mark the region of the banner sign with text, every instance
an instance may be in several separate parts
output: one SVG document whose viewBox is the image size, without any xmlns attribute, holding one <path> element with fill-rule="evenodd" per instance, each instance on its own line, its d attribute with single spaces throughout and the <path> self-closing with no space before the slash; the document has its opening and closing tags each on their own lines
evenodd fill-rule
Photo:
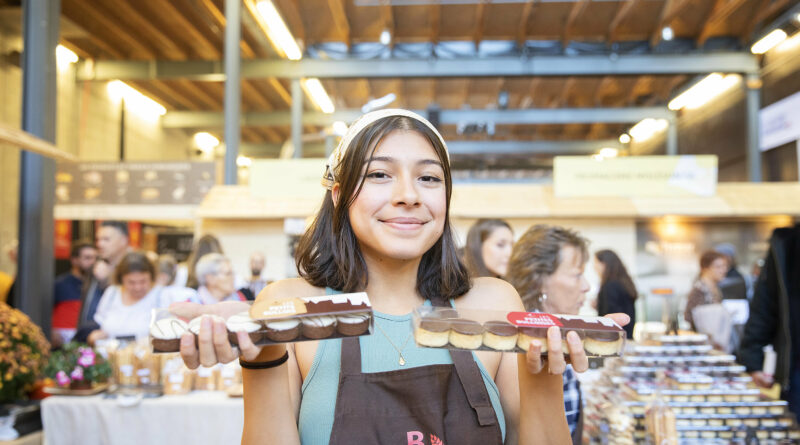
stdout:
<svg viewBox="0 0 800 445">
<path fill-rule="evenodd" d="M 101 204 L 148 205 L 187 204 L 198 205 L 215 183 L 215 164 L 211 162 L 143 162 L 105 163 L 68 163 L 58 164 L 56 178 L 56 205 L 90 205 Z"/>
<path fill-rule="evenodd" d="M 573 156 L 559 156 L 554 159 L 554 189 L 556 197 L 665 197 L 688 196 L 713 196 L 716 190 L 718 166 L 717 156 L 703 155 L 695 156 L 633 156 L 598 160 L 593 157 Z"/>
</svg>

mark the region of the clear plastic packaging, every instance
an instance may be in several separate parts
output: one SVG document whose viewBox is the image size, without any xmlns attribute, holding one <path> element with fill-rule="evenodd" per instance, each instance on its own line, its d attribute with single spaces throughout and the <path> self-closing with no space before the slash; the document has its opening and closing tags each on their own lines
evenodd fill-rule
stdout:
<svg viewBox="0 0 800 445">
<path fill-rule="evenodd" d="M 370 303 L 366 293 L 362 293 L 337 294 L 305 298 L 296 298 L 273 301 L 260 300 L 251 305 L 249 310 L 229 316 L 225 321 L 231 343 L 236 346 L 238 342 L 237 332 L 245 331 L 256 345 L 263 345 L 370 335 L 373 331 L 373 315 Z M 183 320 L 170 313 L 168 309 L 155 309 L 152 314 L 150 329 L 150 341 L 154 352 L 160 353 L 179 352 L 180 338 L 187 331 L 198 335 L 202 317 L 197 317 L 191 320 Z"/>
<path fill-rule="evenodd" d="M 562 350 L 566 355 L 569 351 L 565 338 L 568 331 L 575 331 L 581 339 L 588 357 L 609 357 L 622 355 L 625 343 L 625 331 L 611 319 L 603 317 L 585 317 L 525 312 L 504 312 L 487 310 L 447 308 L 443 307 L 421 306 L 414 310 L 412 319 L 416 344 L 423 347 L 511 352 L 526 352 L 534 339 L 539 340 L 542 345 L 542 352 L 547 353 L 546 333 L 549 327 L 557 326 L 561 329 L 562 341 Z"/>
</svg>

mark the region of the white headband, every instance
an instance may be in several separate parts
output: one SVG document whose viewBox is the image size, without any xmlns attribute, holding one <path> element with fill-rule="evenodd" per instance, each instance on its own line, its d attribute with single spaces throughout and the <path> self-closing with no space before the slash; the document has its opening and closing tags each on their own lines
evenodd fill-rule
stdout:
<svg viewBox="0 0 800 445">
<path fill-rule="evenodd" d="M 331 154 L 326 163 L 326 169 L 321 181 L 323 186 L 330 190 L 336 181 L 334 171 L 338 167 L 356 136 L 369 125 L 380 119 L 393 116 L 404 116 L 420 122 L 426 125 L 438 138 L 444 148 L 449 160 L 449 154 L 447 150 L 447 145 L 439 132 L 427 119 L 414 112 L 402 109 L 384 109 L 370 112 L 362 116 L 352 123 L 348 130 Z"/>
</svg>

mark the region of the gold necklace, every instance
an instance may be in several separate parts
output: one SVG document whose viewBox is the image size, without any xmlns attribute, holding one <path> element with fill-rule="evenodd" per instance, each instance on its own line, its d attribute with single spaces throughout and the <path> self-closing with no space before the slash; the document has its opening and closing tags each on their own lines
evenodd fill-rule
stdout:
<svg viewBox="0 0 800 445">
<path fill-rule="evenodd" d="M 406 363 L 406 361 L 402 354 L 402 352 L 405 348 L 412 335 L 413 334 L 409 333 L 401 348 L 399 348 L 392 342 L 390 338 L 380 326 L 376 320 L 375 325 L 390 344 L 397 352 L 399 357 L 398 362 L 400 366 L 404 366 Z"/>
</svg>

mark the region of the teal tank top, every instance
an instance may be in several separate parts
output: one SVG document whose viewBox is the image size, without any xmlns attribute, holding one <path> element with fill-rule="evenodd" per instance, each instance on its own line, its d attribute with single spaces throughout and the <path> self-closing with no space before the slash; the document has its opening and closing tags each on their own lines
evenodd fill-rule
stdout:
<svg viewBox="0 0 800 445">
<path fill-rule="evenodd" d="M 302 386 L 301 404 L 298 427 L 302 445 L 313 445 L 328 444 L 333 425 L 339 378 L 341 359 L 341 339 L 333 339 L 320 342 L 311 367 Z M 412 335 L 411 314 L 398 316 L 374 312 L 374 319 L 402 352 L 408 363 L 404 366 L 399 365 L 397 351 L 376 327 L 372 335 L 360 337 L 362 361 L 362 372 L 368 373 L 382 372 L 436 364 L 453 364 L 448 349 L 423 348 L 416 346 Z M 473 353 L 492 404 L 497 415 L 503 438 L 505 440 L 505 419 L 500 401 L 498 389 L 493 379 Z M 402 345 L 407 341 L 404 349 Z"/>
</svg>

